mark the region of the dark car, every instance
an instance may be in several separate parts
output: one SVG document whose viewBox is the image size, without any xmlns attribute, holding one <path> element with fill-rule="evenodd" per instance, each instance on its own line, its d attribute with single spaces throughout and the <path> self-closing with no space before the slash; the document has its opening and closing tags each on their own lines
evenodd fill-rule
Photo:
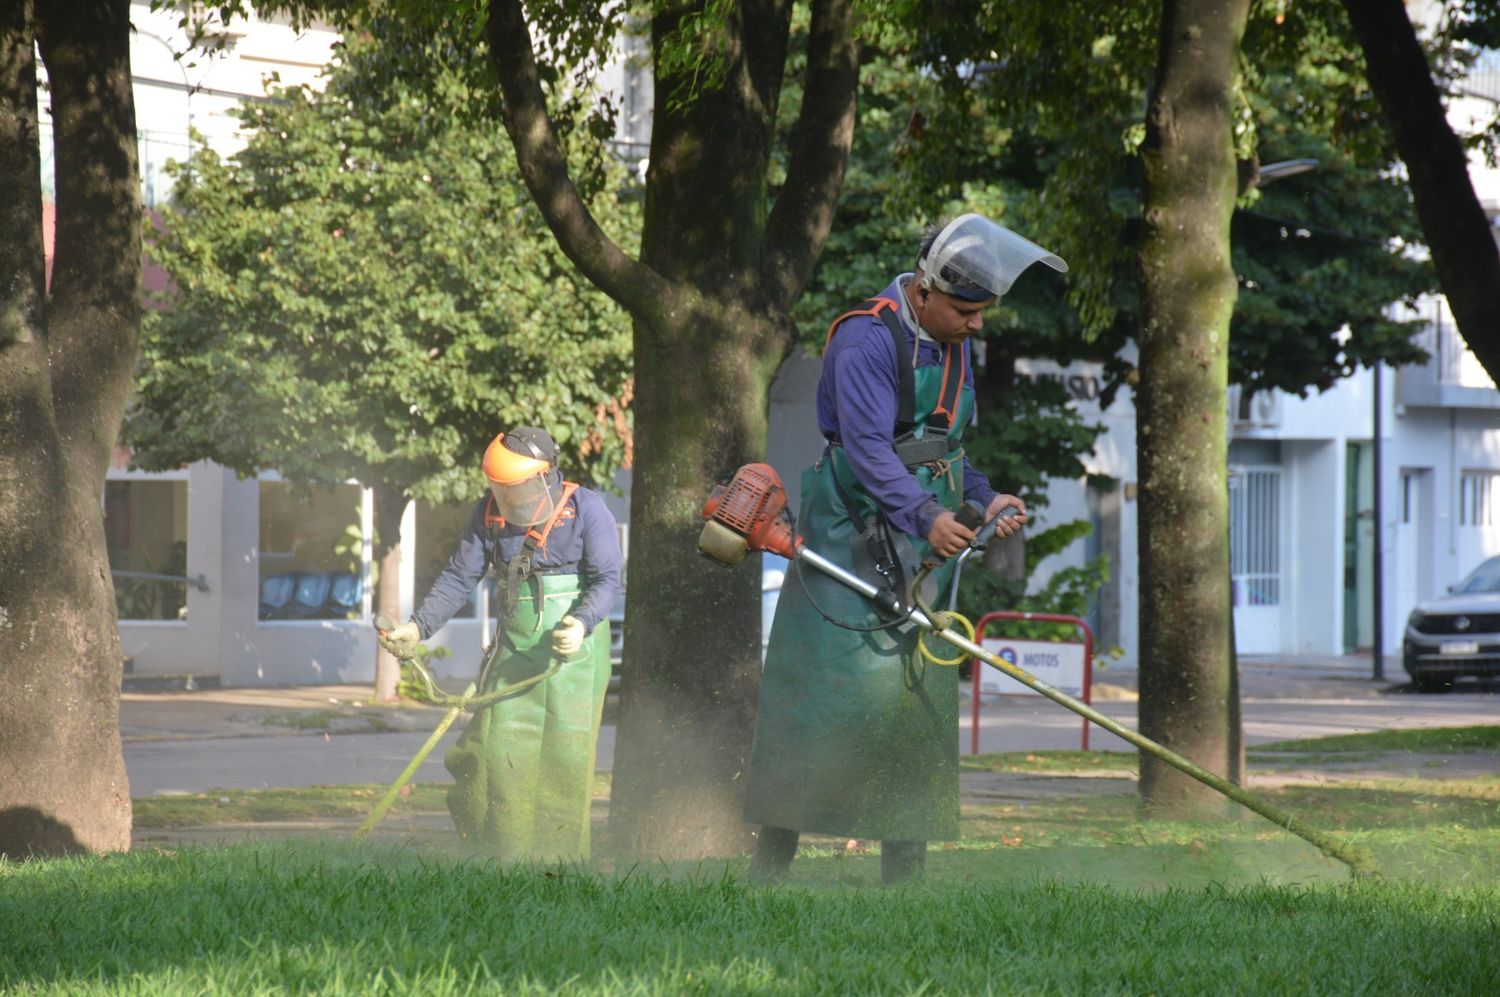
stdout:
<svg viewBox="0 0 1500 997">
<path fill-rule="evenodd" d="M 1454 679 L 1463 676 L 1500 677 L 1500 555 L 1484 561 L 1446 594 L 1423 603 L 1413 610 L 1408 620 L 1403 645 L 1403 664 L 1415 687 L 1421 691 L 1443 691 L 1451 688 Z"/>
</svg>

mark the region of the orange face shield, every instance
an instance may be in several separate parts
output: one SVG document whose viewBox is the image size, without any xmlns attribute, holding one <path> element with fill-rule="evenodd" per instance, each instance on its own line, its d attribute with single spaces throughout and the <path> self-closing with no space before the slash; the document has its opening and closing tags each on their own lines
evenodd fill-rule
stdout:
<svg viewBox="0 0 1500 997">
<path fill-rule="evenodd" d="M 548 474 L 544 472 L 525 481 L 506 485 L 491 482 L 490 487 L 495 500 L 497 510 L 507 524 L 522 526 L 533 526 L 547 521 L 552 516 L 555 506 L 552 490 L 547 483 Z"/>
<path fill-rule="evenodd" d="M 499 434 L 487 449 L 484 460 L 484 470 L 494 496 L 497 511 L 509 525 L 534 526 L 551 518 L 555 505 L 548 479 L 552 468 L 551 455 L 524 438 L 518 438 L 509 446 L 505 434 Z"/>
</svg>

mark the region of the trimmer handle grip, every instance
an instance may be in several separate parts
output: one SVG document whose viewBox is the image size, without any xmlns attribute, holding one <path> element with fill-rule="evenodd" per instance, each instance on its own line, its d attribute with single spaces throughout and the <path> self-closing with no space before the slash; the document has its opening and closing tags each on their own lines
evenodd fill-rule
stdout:
<svg viewBox="0 0 1500 997">
<path fill-rule="evenodd" d="M 996 516 L 983 525 L 976 533 L 975 538 L 971 541 L 970 546 L 975 549 L 984 549 L 993 538 L 1001 519 L 1013 518 L 1020 514 L 1019 508 L 1007 505 L 998 512 Z M 966 509 L 971 503 L 965 503 Z"/>
<path fill-rule="evenodd" d="M 383 612 L 378 612 L 373 619 L 373 624 L 376 630 L 383 634 L 395 628 L 397 625 L 393 619 L 387 614 Z"/>
</svg>

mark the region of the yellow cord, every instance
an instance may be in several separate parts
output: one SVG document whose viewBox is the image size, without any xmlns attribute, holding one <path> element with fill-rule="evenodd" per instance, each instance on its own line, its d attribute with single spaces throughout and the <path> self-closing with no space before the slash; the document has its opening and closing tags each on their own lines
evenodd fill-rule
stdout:
<svg viewBox="0 0 1500 997">
<path fill-rule="evenodd" d="M 919 634 L 918 649 L 921 655 L 932 664 L 940 666 L 955 666 L 960 664 L 969 656 L 966 651 L 959 649 L 957 655 L 950 659 L 940 659 L 929 649 L 925 642 L 925 638 L 929 632 L 925 630 Z M 961 614 L 950 611 L 942 614 L 946 619 L 946 624 L 941 628 L 944 629 L 956 622 L 967 632 L 967 638 L 972 642 L 975 637 L 975 628 L 972 622 Z"/>
</svg>

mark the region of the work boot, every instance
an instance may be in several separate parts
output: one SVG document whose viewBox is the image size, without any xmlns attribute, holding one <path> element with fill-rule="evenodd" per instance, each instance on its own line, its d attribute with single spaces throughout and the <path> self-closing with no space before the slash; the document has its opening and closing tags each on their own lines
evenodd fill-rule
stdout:
<svg viewBox="0 0 1500 997">
<path fill-rule="evenodd" d="M 760 830 L 752 857 L 749 872 L 750 881 L 758 885 L 770 885 L 785 879 L 797 849 L 800 835 L 796 830 L 763 825 Z"/>
<path fill-rule="evenodd" d="M 883 883 L 887 886 L 903 885 L 922 880 L 925 868 L 926 841 L 881 841 L 881 862 Z"/>
</svg>

